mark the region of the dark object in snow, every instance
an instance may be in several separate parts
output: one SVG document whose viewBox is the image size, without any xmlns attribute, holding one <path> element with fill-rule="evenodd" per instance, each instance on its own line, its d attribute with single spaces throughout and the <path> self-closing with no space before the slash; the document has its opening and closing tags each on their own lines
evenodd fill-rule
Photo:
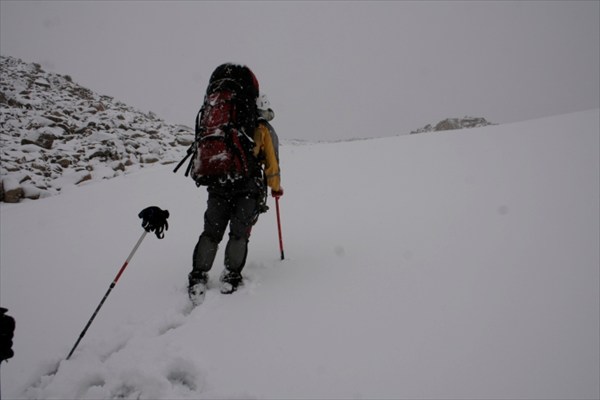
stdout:
<svg viewBox="0 0 600 400">
<path fill-rule="evenodd" d="M 14 318 L 5 313 L 9 310 L 0 307 L 0 362 L 10 359 L 14 356 L 14 352 L 12 349 L 15 326 L 15 322 Z"/>
</svg>

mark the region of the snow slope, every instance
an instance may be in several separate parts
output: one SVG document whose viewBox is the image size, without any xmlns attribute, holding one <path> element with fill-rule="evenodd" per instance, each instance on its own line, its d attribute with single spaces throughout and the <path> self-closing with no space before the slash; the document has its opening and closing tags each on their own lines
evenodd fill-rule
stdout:
<svg viewBox="0 0 600 400">
<path fill-rule="evenodd" d="M 201 230 L 206 193 L 181 174 L 173 175 L 170 166 L 158 166 L 102 182 L 84 183 L 81 188 L 41 200 L 1 206 L 1 301 L 16 319 L 15 358 L 1 367 L 4 398 L 70 399 L 135 398 L 596 398 L 600 397 L 599 201 L 599 109 L 515 124 L 429 134 L 332 144 L 282 145 L 281 154 L 285 195 L 281 201 L 286 261 L 280 261 L 274 212 L 262 216 L 253 233 L 243 289 L 230 297 L 209 290 L 204 304 L 190 312 L 184 290 L 193 247 Z M 148 235 L 70 361 L 63 361 L 142 231 L 137 213 L 150 204 L 170 210 L 170 227 L 163 241 Z M 223 265 L 221 249 L 210 277 L 215 285 Z M 60 362 L 56 375 L 49 373 Z"/>
</svg>

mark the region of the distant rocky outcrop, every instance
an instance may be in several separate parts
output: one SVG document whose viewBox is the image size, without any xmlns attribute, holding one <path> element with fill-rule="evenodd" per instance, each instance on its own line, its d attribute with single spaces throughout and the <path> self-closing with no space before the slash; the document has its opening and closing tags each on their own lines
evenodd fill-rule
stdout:
<svg viewBox="0 0 600 400">
<path fill-rule="evenodd" d="M 472 128 L 482 127 L 495 124 L 488 122 L 485 118 L 479 117 L 474 117 L 467 116 L 460 118 L 448 118 L 443 120 L 439 122 L 434 126 L 429 124 L 422 128 L 410 132 L 410 134 L 417 134 L 422 133 L 443 131 L 452 130 Z"/>
<path fill-rule="evenodd" d="M 194 140 L 192 128 L 180 125 L 169 125 L 152 113 L 143 113 L 108 96 L 99 95 L 73 82 L 71 77 L 45 72 L 39 64 L 26 63 L 12 57 L 0 56 L 0 201 L 17 203 L 22 198 L 35 199 L 56 194 L 67 187 L 85 182 L 110 178 L 131 172 L 155 163 L 172 163 L 181 159 L 187 146 Z"/>
</svg>

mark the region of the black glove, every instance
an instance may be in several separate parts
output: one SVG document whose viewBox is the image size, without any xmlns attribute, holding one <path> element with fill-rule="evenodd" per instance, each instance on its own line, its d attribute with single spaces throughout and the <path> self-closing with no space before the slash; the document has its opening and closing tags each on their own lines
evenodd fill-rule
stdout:
<svg viewBox="0 0 600 400">
<path fill-rule="evenodd" d="M 152 206 L 146 208 L 140 212 L 138 216 L 142 219 L 142 226 L 147 232 L 154 231 L 156 234 L 157 238 L 162 239 L 164 236 L 163 230 L 168 230 L 168 224 L 167 219 L 169 216 L 168 210 L 163 210 L 156 206 Z"/>
<path fill-rule="evenodd" d="M 14 333 L 15 327 L 15 319 L 5 313 L 9 310 L 4 308 L 0 308 L 0 362 L 7 360 L 13 357 L 14 353 L 12 349 L 12 341 Z"/>
</svg>

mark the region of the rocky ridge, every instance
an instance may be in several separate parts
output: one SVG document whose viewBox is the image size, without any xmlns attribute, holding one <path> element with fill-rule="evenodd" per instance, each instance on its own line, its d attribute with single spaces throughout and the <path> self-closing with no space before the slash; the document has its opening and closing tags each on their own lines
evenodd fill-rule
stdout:
<svg viewBox="0 0 600 400">
<path fill-rule="evenodd" d="M 15 203 L 24 198 L 31 199 L 43 198 L 88 181 L 107 179 L 134 171 L 156 163 L 168 164 L 178 161 L 183 157 L 185 150 L 193 140 L 193 130 L 187 126 L 167 124 L 152 112 L 144 113 L 107 96 L 99 95 L 75 82 L 68 76 L 45 72 L 40 65 L 5 56 L 0 56 L 0 201 Z"/>
<path fill-rule="evenodd" d="M 461 118 L 448 118 L 441 121 L 434 125 L 429 124 L 423 127 L 416 130 L 410 132 L 410 134 L 414 134 L 443 131 L 460 129 L 464 129 L 482 127 L 490 125 L 496 125 L 496 124 L 488 122 L 485 118 L 481 117 L 476 117 L 466 116 Z"/>
</svg>

